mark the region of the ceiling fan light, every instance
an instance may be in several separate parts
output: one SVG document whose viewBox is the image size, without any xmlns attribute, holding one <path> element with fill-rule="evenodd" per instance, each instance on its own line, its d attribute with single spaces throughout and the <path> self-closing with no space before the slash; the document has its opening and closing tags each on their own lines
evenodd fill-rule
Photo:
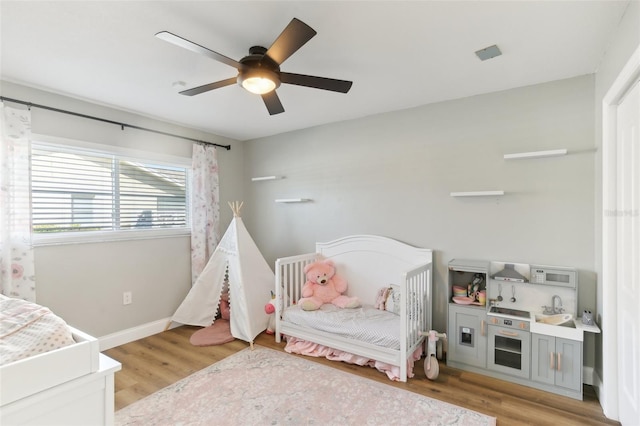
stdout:
<svg viewBox="0 0 640 426">
<path fill-rule="evenodd" d="M 247 90 L 252 93 L 261 95 L 270 92 L 276 88 L 275 83 L 271 80 L 267 78 L 259 77 L 251 77 L 246 79 L 242 82 L 242 86 Z"/>
<path fill-rule="evenodd" d="M 255 94 L 262 95 L 270 92 L 274 90 L 279 86 L 280 82 L 277 75 L 275 73 L 268 70 L 257 70 L 253 69 L 245 72 L 241 72 L 238 77 L 238 81 L 244 89 Z"/>
</svg>

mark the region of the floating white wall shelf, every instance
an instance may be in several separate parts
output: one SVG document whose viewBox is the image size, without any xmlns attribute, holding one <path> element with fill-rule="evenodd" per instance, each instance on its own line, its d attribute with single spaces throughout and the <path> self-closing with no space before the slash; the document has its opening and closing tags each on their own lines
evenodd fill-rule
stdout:
<svg viewBox="0 0 640 426">
<path fill-rule="evenodd" d="M 303 198 L 291 198 L 289 199 L 276 199 L 275 202 L 278 203 L 297 203 L 308 202 L 312 201 L 311 199 Z"/>
<path fill-rule="evenodd" d="M 562 156 L 567 154 L 567 149 L 559 149 L 555 150 L 551 150 L 530 152 L 507 154 L 503 155 L 505 160 L 518 159 L 527 159 L 549 157 Z"/>
<path fill-rule="evenodd" d="M 450 195 L 452 197 L 462 197 L 485 196 L 500 196 L 504 195 L 504 191 L 500 190 L 496 190 L 498 191 L 482 191 L 460 192 L 451 192 Z"/>
<path fill-rule="evenodd" d="M 277 176 L 273 175 L 275 176 L 270 176 L 254 177 L 250 179 L 255 182 L 258 181 L 264 181 L 281 179 L 284 177 L 280 176 Z"/>
</svg>

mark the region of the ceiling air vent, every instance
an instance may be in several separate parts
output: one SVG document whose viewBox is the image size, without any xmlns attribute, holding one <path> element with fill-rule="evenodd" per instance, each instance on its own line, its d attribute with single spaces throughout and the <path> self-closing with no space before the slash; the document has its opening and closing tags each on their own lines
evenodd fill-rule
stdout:
<svg viewBox="0 0 640 426">
<path fill-rule="evenodd" d="M 478 57 L 483 61 L 496 57 L 501 55 L 502 53 L 498 47 L 496 46 L 498 45 L 493 45 L 480 50 L 479 50 L 475 52 Z"/>
</svg>

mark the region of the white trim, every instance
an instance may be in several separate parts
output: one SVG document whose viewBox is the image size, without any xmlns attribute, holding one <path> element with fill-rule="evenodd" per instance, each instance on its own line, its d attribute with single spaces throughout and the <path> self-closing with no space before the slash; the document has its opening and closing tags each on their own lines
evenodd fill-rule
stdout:
<svg viewBox="0 0 640 426">
<path fill-rule="evenodd" d="M 100 337 L 99 342 L 101 352 L 112 348 L 118 346 L 137 340 L 165 331 L 165 329 L 173 329 L 181 325 L 177 323 L 171 323 L 171 327 L 167 328 L 167 326 L 170 322 L 172 318 L 167 318 L 155 321 L 131 328 Z"/>
<path fill-rule="evenodd" d="M 625 65 L 603 98 L 602 103 L 602 202 L 601 220 L 602 224 L 602 247 L 600 247 L 602 260 L 602 276 L 597 285 L 603 286 L 607 282 L 607 289 L 602 291 L 602 360 L 603 376 L 597 388 L 600 402 L 605 416 L 611 419 L 618 420 L 619 416 L 618 401 L 618 389 L 617 350 L 618 346 L 617 311 L 616 245 L 615 232 L 611 230 L 611 216 L 605 215 L 609 207 L 609 199 L 615 195 L 615 176 L 608 172 L 615 168 L 616 118 L 616 112 L 617 104 L 640 75 L 640 46 L 638 46 Z"/>
<path fill-rule="evenodd" d="M 460 192 L 451 192 L 450 195 L 452 197 L 459 197 L 482 196 L 500 196 L 504 195 L 504 191 L 502 190 L 499 190 L 495 191 L 482 191 Z"/>
<path fill-rule="evenodd" d="M 604 396 L 602 393 L 603 384 L 601 379 L 597 372 L 598 371 L 593 370 L 593 383 L 592 385 L 598 399 L 601 403 L 602 405 L 602 401 Z"/>
<path fill-rule="evenodd" d="M 503 155 L 505 160 L 516 159 L 527 159 L 549 157 L 562 156 L 567 154 L 567 149 L 559 149 L 555 150 L 551 150 L 530 152 L 507 154 Z"/>
<path fill-rule="evenodd" d="M 594 385 L 594 379 L 595 371 L 593 367 L 585 366 L 583 366 L 583 383 L 589 385 Z"/>
<path fill-rule="evenodd" d="M 629 88 L 631 88 L 640 74 L 640 47 L 639 45 L 635 52 L 631 56 L 614 82 L 603 99 L 603 106 L 609 106 L 615 103 L 625 95 Z"/>
<path fill-rule="evenodd" d="M 32 243 L 33 247 L 74 244 L 101 243 L 107 242 L 122 241 L 141 240 L 165 238 L 187 237 L 191 237 L 191 229 L 187 227 L 182 228 L 168 229 L 123 230 L 117 231 L 104 231 L 76 232 L 41 234 L 33 234 L 32 239 Z"/>
</svg>

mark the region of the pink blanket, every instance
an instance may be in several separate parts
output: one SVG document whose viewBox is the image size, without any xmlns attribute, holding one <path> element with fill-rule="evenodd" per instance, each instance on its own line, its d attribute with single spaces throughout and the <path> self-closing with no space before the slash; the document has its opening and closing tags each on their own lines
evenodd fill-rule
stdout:
<svg viewBox="0 0 640 426">
<path fill-rule="evenodd" d="M 400 368 L 390 364 L 349 353 L 304 340 L 293 337 L 286 336 L 287 343 L 285 347 L 285 352 L 317 357 L 325 357 L 330 360 L 340 361 L 363 366 L 369 366 L 387 374 L 390 380 L 399 381 L 400 375 Z M 414 376 L 413 371 L 414 363 L 421 358 L 423 351 L 421 346 L 414 351 L 412 355 L 407 361 L 407 376 L 410 378 Z"/>
</svg>

